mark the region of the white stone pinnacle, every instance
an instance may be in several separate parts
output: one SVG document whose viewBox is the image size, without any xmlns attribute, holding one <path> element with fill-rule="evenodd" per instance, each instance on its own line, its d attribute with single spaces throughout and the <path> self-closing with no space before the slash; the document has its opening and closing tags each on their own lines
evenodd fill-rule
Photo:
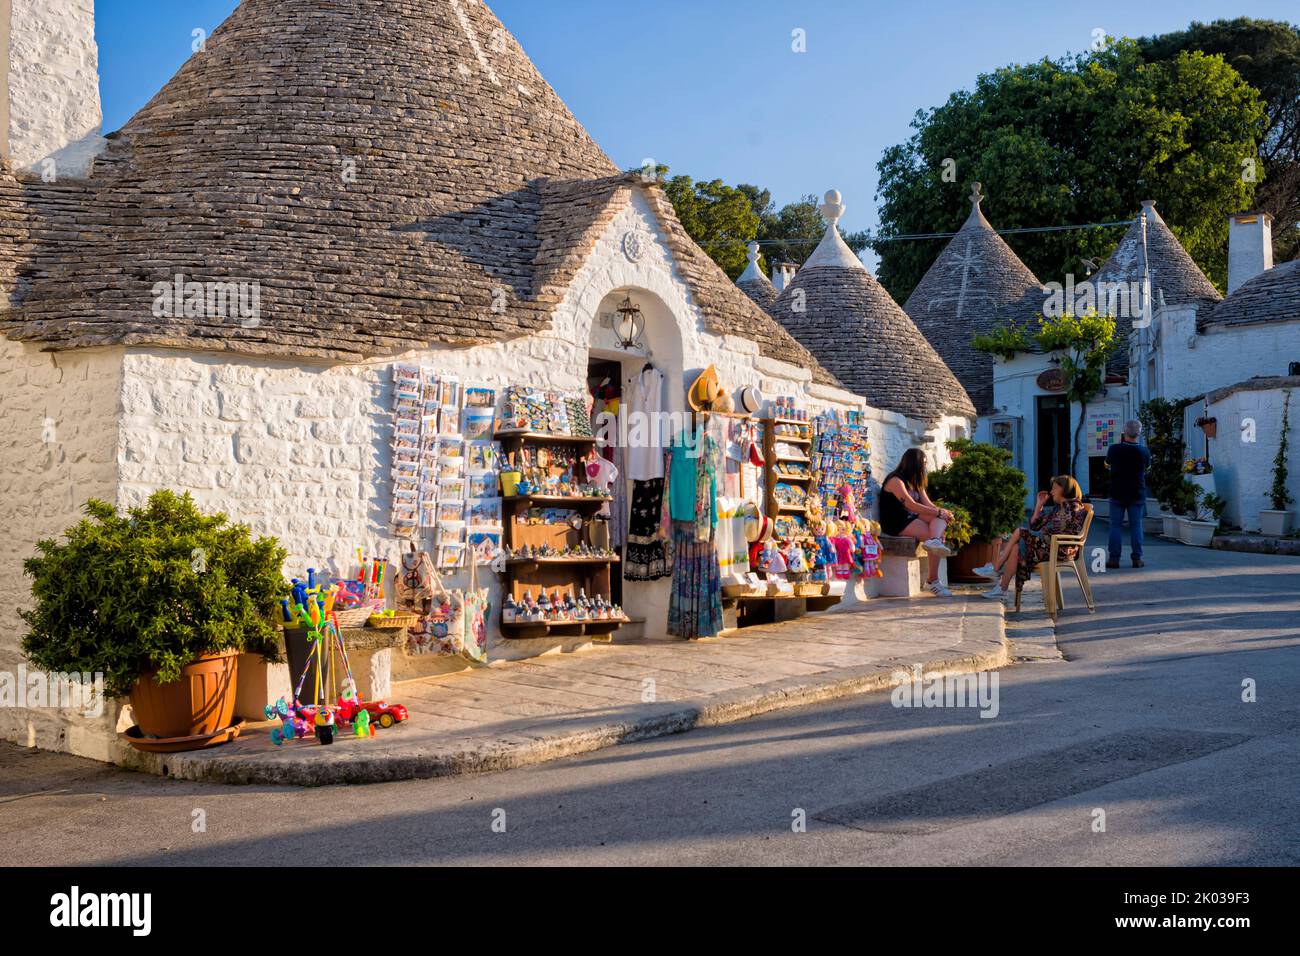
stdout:
<svg viewBox="0 0 1300 956">
<path fill-rule="evenodd" d="M 825 194 L 824 203 L 818 208 L 827 224 L 827 230 L 819 246 L 804 264 L 803 268 L 826 266 L 861 269 L 867 271 L 865 266 L 853 251 L 845 243 L 837 228 L 837 224 L 846 210 L 840 193 L 833 189 Z"/>
</svg>

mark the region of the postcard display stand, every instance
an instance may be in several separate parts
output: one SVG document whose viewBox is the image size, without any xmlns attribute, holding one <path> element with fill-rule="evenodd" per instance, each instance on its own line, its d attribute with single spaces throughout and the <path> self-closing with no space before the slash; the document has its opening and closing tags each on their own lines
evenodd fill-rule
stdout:
<svg viewBox="0 0 1300 956">
<path fill-rule="evenodd" d="M 487 388 L 463 388 L 458 379 L 439 376 L 429 367 L 399 364 L 394 366 L 393 401 L 393 486 L 391 522 L 396 535 L 417 544 L 430 539 L 434 546 L 435 566 L 442 575 L 467 567 L 467 548 L 474 548 L 477 564 L 490 564 L 501 549 L 502 523 L 497 474 L 500 447 L 492 438 L 495 421 L 495 391 Z"/>
<path fill-rule="evenodd" d="M 541 555 L 537 551 L 567 552 L 598 549 L 604 522 L 596 518 L 611 499 L 582 492 L 586 485 L 586 463 L 597 446 L 584 400 L 514 386 L 508 391 L 502 429 L 495 434 L 502 451 L 502 469 L 520 482 L 516 487 L 506 487 L 503 499 L 506 595 L 521 607 L 526 596 L 577 600 L 584 593 L 589 601 L 611 600 L 611 575 L 620 558 L 613 554 Z M 582 636 L 607 642 L 628 619 L 620 613 L 617 617 L 565 620 L 500 622 L 504 638 L 533 638 L 549 636 Z"/>
</svg>

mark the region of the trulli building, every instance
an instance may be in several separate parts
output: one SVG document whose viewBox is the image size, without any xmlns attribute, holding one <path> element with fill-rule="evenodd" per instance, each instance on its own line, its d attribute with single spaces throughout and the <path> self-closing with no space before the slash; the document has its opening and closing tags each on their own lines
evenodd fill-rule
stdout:
<svg viewBox="0 0 1300 956">
<path fill-rule="evenodd" d="M 933 351 L 861 267 L 842 261 L 830 229 L 825 250 L 801 272 L 811 308 L 842 313 L 849 293 L 863 323 L 818 359 L 807 348 L 819 340 L 802 321 L 783 326 L 741 292 L 686 234 L 658 185 L 624 173 L 592 140 L 486 5 L 456 0 L 244 0 L 165 87 L 120 130 L 101 137 L 91 0 L 13 0 L 5 86 L 9 118 L 0 190 L 0 421 L 4 454 L 0 469 L 0 671 L 20 664 L 18 610 L 30 601 L 20 564 L 39 540 L 69 527 L 89 497 L 132 506 L 159 488 L 172 488 L 282 541 L 293 573 L 310 564 L 345 573 L 357 546 L 397 549 L 389 529 L 392 365 L 422 363 L 471 383 L 585 390 L 592 362 L 612 363 L 630 378 L 651 359 L 666 375 L 669 406 L 680 410 L 693 377 L 711 364 L 729 388 L 755 384 L 767 398 L 789 397 L 811 411 L 857 409 L 868 416 L 879 470 L 905 445 L 925 441 L 937 454 L 947 433 L 967 428 L 974 407 Z M 115 712 L 94 720 L 7 707 L 0 715 L 0 736 L 27 744 L 111 758 Z M 664 633 L 668 582 L 628 583 L 624 602 L 651 637 Z M 623 348 L 606 318 L 629 296 L 646 317 L 642 343 Z M 493 634 L 493 658 L 572 649 L 575 639 L 504 640 Z"/>
</svg>

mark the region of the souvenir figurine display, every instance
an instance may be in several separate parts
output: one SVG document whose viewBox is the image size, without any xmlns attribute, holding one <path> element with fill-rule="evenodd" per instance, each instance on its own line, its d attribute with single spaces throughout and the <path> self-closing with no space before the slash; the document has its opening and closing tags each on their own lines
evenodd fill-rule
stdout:
<svg viewBox="0 0 1300 956">
<path fill-rule="evenodd" d="M 502 447 L 503 531 L 501 541 L 506 583 L 500 621 L 505 638 L 531 638 L 552 632 L 606 639 L 626 621 L 625 614 L 610 601 L 613 568 L 620 554 L 609 546 L 606 521 L 618 470 L 597 452 L 597 439 L 591 433 L 589 404 L 562 395 L 522 386 L 512 386 L 507 392 L 503 429 L 495 434 Z"/>
</svg>

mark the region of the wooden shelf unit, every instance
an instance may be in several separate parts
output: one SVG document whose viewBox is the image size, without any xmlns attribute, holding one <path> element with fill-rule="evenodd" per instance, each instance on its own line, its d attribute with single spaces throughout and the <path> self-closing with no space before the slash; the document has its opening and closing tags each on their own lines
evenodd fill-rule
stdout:
<svg viewBox="0 0 1300 956">
<path fill-rule="evenodd" d="M 779 443 L 796 444 L 811 448 L 814 440 L 813 423 L 781 418 L 763 419 L 765 513 L 774 519 L 781 514 L 806 514 L 806 504 L 783 503 L 777 500 L 775 491 L 777 483 L 790 483 L 808 484 L 811 480 L 811 471 L 807 475 L 785 476 L 778 473 L 775 466 L 779 462 L 789 462 L 808 465 L 811 470 L 811 456 L 803 457 L 777 455 L 776 448 Z M 801 429 L 800 435 L 777 434 L 776 426 L 795 426 Z"/>
<path fill-rule="evenodd" d="M 538 546 L 548 544 L 556 548 L 577 547 L 587 541 L 585 534 L 593 515 L 612 499 L 587 496 L 569 496 L 529 494 L 503 497 L 503 544 L 514 552 L 525 545 Z M 594 557 L 512 558 L 505 562 L 506 593 L 518 602 L 528 590 L 536 600 L 544 590 L 547 596 L 585 593 L 589 598 L 602 597 L 611 600 L 611 575 L 619 560 L 618 556 Z M 502 635 L 510 640 L 549 636 L 591 636 L 607 641 L 628 619 L 621 618 L 608 620 L 499 623 Z M 502 443 L 503 458 L 526 447 L 571 446 L 581 454 L 597 445 L 596 437 L 556 435 L 525 431 L 497 431 L 494 438 Z M 530 508 L 559 509 L 577 512 L 584 518 L 582 530 L 565 525 L 530 525 L 521 519 Z M 571 477 L 576 484 L 584 480 L 580 462 L 572 468 Z M 548 470 L 555 475 L 563 474 L 564 466 L 551 464 Z"/>
</svg>

